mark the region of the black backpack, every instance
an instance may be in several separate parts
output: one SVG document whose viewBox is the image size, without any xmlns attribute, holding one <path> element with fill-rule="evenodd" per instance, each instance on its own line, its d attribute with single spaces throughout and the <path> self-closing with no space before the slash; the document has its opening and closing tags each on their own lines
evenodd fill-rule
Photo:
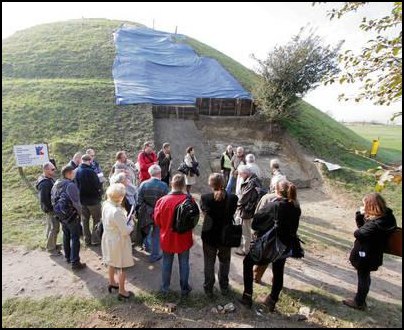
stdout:
<svg viewBox="0 0 404 330">
<path fill-rule="evenodd" d="M 73 204 L 66 191 L 67 189 L 68 183 L 56 188 L 56 191 L 52 194 L 51 201 L 53 206 L 53 210 L 55 214 L 59 221 L 64 222 L 70 222 L 77 214 L 77 212 L 73 205 Z"/>
<path fill-rule="evenodd" d="M 196 202 L 192 198 L 189 194 L 188 194 L 186 199 L 183 202 L 176 206 L 173 222 L 173 231 L 179 233 L 184 233 L 191 230 L 196 227 L 199 220 L 200 213 L 199 208 Z"/>
</svg>

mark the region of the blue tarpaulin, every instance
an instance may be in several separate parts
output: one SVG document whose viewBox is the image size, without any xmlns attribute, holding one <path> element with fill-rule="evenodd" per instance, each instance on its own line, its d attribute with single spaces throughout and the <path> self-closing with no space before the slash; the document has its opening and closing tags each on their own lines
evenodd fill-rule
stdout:
<svg viewBox="0 0 404 330">
<path fill-rule="evenodd" d="M 136 104 L 141 103 L 164 104 L 194 104 L 197 98 L 236 98 L 251 99 L 251 95 L 214 59 L 198 56 L 190 46 L 180 42 L 186 38 L 182 35 L 168 33 L 145 28 L 122 27 L 114 35 L 116 50 L 116 56 L 113 67 L 113 74 L 117 104 Z"/>
</svg>

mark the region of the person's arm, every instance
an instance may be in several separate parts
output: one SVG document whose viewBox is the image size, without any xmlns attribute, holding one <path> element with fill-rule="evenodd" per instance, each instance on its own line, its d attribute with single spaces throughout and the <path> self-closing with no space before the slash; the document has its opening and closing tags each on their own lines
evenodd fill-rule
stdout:
<svg viewBox="0 0 404 330">
<path fill-rule="evenodd" d="M 90 183 L 95 189 L 99 195 L 100 199 L 101 198 L 102 192 L 102 184 L 99 179 L 97 173 L 96 175 L 95 171 L 88 171 L 89 175 L 90 175 L 90 179 L 91 183 Z"/>
<path fill-rule="evenodd" d="M 221 169 L 223 172 L 225 170 L 224 165 L 225 158 L 223 157 L 226 157 L 222 154 L 220 159 L 220 163 Z"/>
<path fill-rule="evenodd" d="M 53 208 L 52 209 L 51 197 L 51 193 L 52 185 L 50 181 L 49 180 L 45 180 L 48 182 L 43 182 L 40 190 L 40 194 L 41 208 L 44 212 L 51 212 Z"/>
<path fill-rule="evenodd" d="M 241 197 L 238 202 L 238 206 L 245 206 L 250 200 L 254 192 L 254 189 L 256 192 L 255 186 L 252 184 L 247 184 L 247 186 L 245 190 L 243 192 Z"/>
<path fill-rule="evenodd" d="M 144 201 L 144 184 L 142 183 L 137 191 L 137 195 L 136 202 L 137 209 L 141 206 Z"/>
<path fill-rule="evenodd" d="M 138 159 L 139 167 L 142 172 L 143 169 L 143 171 L 147 168 L 144 157 L 143 152 L 141 152 L 140 154 L 139 152 Z"/>
<path fill-rule="evenodd" d="M 72 202 L 74 208 L 75 208 L 79 215 L 81 214 L 82 208 L 80 201 L 80 195 L 79 191 L 77 187 L 74 183 L 70 184 L 69 184 L 66 189 L 66 192 L 68 196 Z"/>
<path fill-rule="evenodd" d="M 357 211 L 355 215 L 355 220 L 358 228 L 362 227 L 365 223 L 364 214 L 363 214 L 359 211 Z"/>
<path fill-rule="evenodd" d="M 161 167 L 168 166 L 170 162 L 170 157 L 168 157 L 163 153 L 165 152 L 160 152 L 159 155 L 158 160 Z"/>
<path fill-rule="evenodd" d="M 186 165 L 190 168 L 192 168 L 193 167 L 192 160 L 191 156 L 188 154 L 184 157 L 184 161 Z"/>
<path fill-rule="evenodd" d="M 371 221 L 366 221 L 364 225 L 357 229 L 354 233 L 354 237 L 360 240 L 371 238 L 375 233 L 379 230 L 375 221 L 373 220 L 369 220 Z"/>
<path fill-rule="evenodd" d="M 133 221 L 129 221 L 129 223 L 128 224 L 127 219 L 123 211 L 119 209 L 114 210 L 113 219 L 113 223 L 115 224 L 119 231 L 122 236 L 129 236 L 129 235 L 133 230 L 134 226 Z"/>
<path fill-rule="evenodd" d="M 156 202 L 154 211 L 153 216 L 154 223 L 157 227 L 161 228 L 162 223 L 161 220 L 161 199 L 160 199 Z"/>
</svg>

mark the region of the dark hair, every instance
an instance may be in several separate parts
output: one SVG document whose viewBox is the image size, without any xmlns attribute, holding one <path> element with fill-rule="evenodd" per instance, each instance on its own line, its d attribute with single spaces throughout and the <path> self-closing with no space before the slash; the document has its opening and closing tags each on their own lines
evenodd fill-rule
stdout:
<svg viewBox="0 0 404 330">
<path fill-rule="evenodd" d="M 63 167 L 61 171 L 63 178 L 66 178 L 67 174 L 74 171 L 74 168 L 72 166 L 68 165 L 67 165 Z"/>
<path fill-rule="evenodd" d="M 194 149 L 192 148 L 194 147 L 190 146 L 188 148 L 187 146 L 186 152 L 189 153 Z"/>
<path fill-rule="evenodd" d="M 224 178 L 222 174 L 218 173 L 212 173 L 209 177 L 209 183 L 210 187 L 214 190 L 214 200 L 217 201 L 221 201 L 225 198 L 224 183 Z"/>
</svg>

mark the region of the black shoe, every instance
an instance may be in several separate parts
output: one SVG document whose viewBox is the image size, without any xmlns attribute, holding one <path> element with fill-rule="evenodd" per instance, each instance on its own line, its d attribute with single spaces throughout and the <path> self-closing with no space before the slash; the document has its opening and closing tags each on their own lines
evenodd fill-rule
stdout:
<svg viewBox="0 0 404 330">
<path fill-rule="evenodd" d="M 367 306 L 365 302 L 363 305 L 358 305 L 355 300 L 356 299 L 346 299 L 342 301 L 343 304 L 354 309 L 360 310 L 362 311 L 366 310 Z"/>
<path fill-rule="evenodd" d="M 205 289 L 204 290 L 204 291 L 206 295 L 209 299 L 213 299 L 214 297 L 213 290 Z"/>
<path fill-rule="evenodd" d="M 247 294 L 243 294 L 242 298 L 237 300 L 239 301 L 238 302 L 247 307 L 250 308 L 252 307 L 252 295 Z"/>
<path fill-rule="evenodd" d="M 192 291 L 192 286 L 191 288 L 188 284 L 188 289 L 186 291 L 182 291 L 181 294 L 182 297 L 188 297 L 191 291 Z"/>
<path fill-rule="evenodd" d="M 108 288 L 108 292 L 111 293 L 112 293 L 112 291 L 113 289 L 118 290 L 119 288 L 119 286 L 115 285 L 110 285 L 109 283 Z"/>
<path fill-rule="evenodd" d="M 87 263 L 83 263 L 79 262 L 78 263 L 72 264 L 72 270 L 81 270 L 87 267 L 86 264 Z"/>
<path fill-rule="evenodd" d="M 123 295 L 119 293 L 118 296 L 118 300 L 121 301 L 126 301 L 130 299 L 130 298 L 134 296 L 134 293 L 130 291 L 128 291 L 128 295 Z"/>
<path fill-rule="evenodd" d="M 230 292 L 230 290 L 227 286 L 227 288 L 221 288 L 221 294 L 224 296 L 228 296 Z"/>
</svg>

